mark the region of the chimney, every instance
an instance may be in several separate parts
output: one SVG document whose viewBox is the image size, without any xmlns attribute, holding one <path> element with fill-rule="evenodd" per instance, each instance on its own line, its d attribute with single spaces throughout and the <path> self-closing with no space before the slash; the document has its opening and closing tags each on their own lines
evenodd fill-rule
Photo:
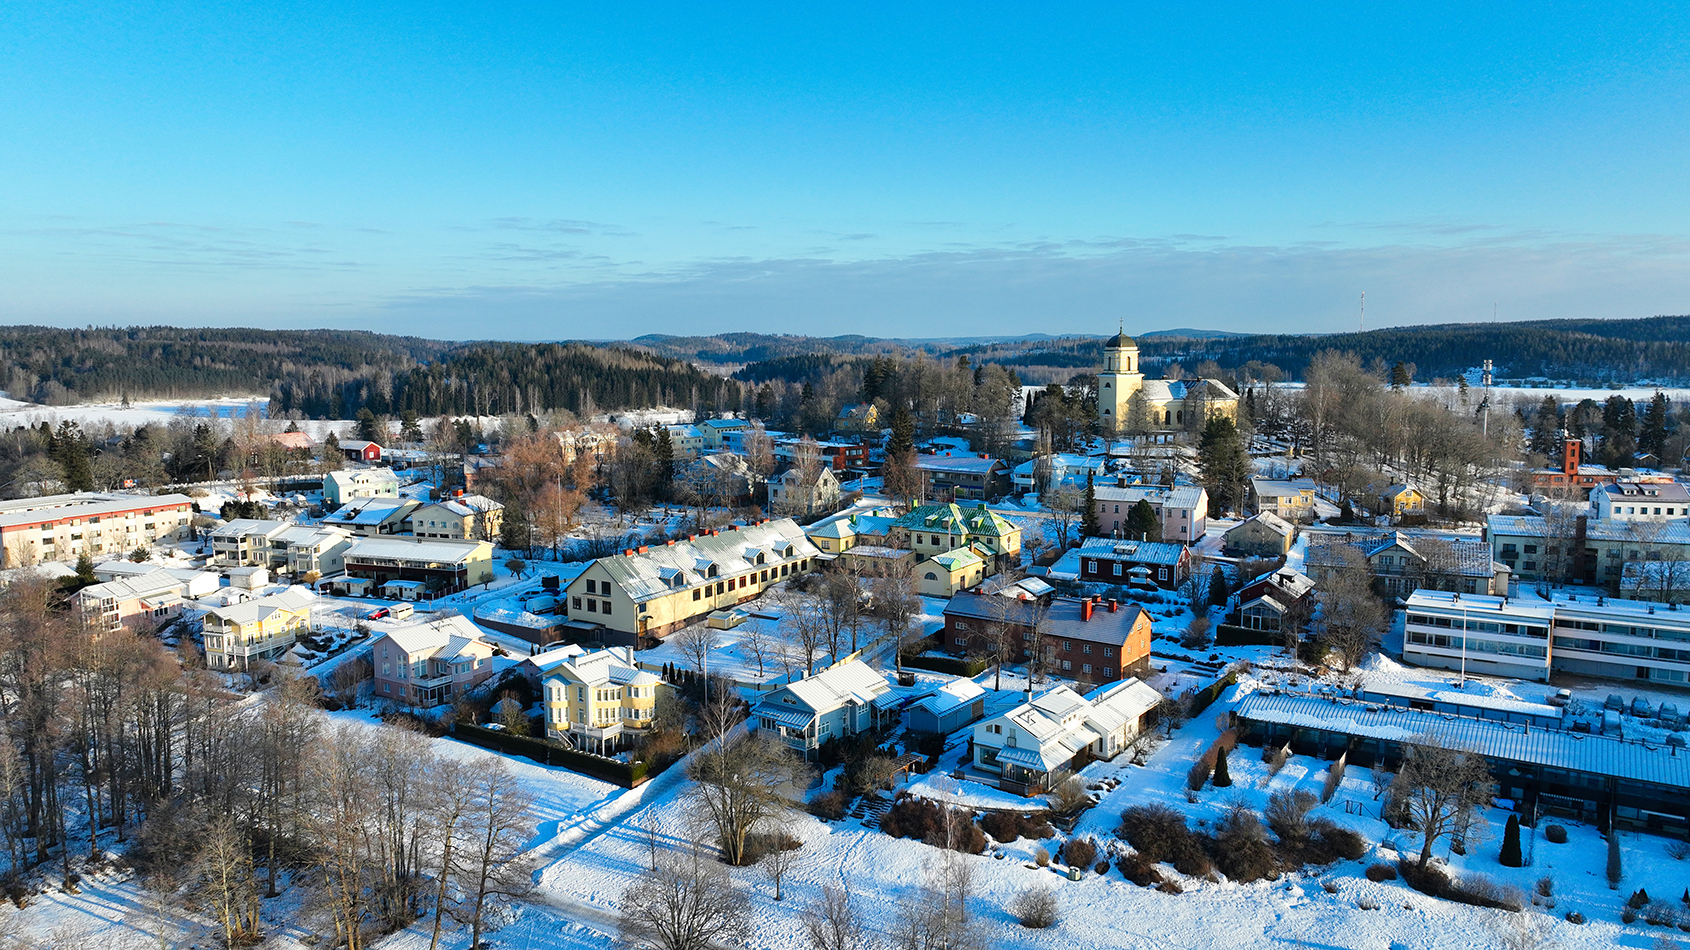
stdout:
<svg viewBox="0 0 1690 950">
<path fill-rule="evenodd" d="M 648 546 L 642 545 L 637 548 L 637 553 L 644 554 L 648 553 Z"/>
<path fill-rule="evenodd" d="M 623 551 L 623 556 L 630 556 L 634 554 L 634 550 L 630 548 Z"/>
<path fill-rule="evenodd" d="M 672 538 L 665 541 L 665 546 L 672 546 L 676 543 Z"/>
<path fill-rule="evenodd" d="M 1125 475 L 1117 475 L 1117 483 L 1118 487 L 1126 487 L 1127 483 L 1127 479 Z"/>
<path fill-rule="evenodd" d="M 1117 600 L 1112 599 L 1108 602 L 1110 614 L 1118 612 L 1119 605 Z"/>
<path fill-rule="evenodd" d="M 980 452 L 977 457 L 984 459 L 989 457 L 986 452 Z"/>
<path fill-rule="evenodd" d="M 1081 618 L 1082 622 L 1089 622 L 1092 616 L 1093 608 L 1093 602 L 1088 599 L 1081 602 Z"/>
</svg>

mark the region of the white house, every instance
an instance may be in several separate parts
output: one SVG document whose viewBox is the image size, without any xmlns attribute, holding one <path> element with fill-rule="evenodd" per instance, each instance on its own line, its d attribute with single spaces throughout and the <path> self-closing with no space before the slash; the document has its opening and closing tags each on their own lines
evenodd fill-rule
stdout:
<svg viewBox="0 0 1690 950">
<path fill-rule="evenodd" d="M 399 482 L 398 477 L 389 469 L 376 469 L 331 471 L 325 477 L 323 490 L 324 504 L 329 507 L 337 507 L 354 498 L 381 496 L 386 497 L 397 497 Z"/>
<path fill-rule="evenodd" d="M 878 723 L 876 702 L 891 691 L 884 676 L 860 660 L 852 660 L 783 687 L 768 694 L 753 707 L 750 717 L 756 728 L 767 730 L 807 756 L 829 739 L 847 737 L 875 727 Z"/>
<path fill-rule="evenodd" d="M 1091 759 L 1115 757 L 1146 724 L 1146 718 L 1159 704 L 1162 696 L 1135 677 L 1097 687 L 1083 696 L 1061 685 L 1004 713 L 983 720 L 974 726 L 974 768 L 1000 776 L 999 788 L 1028 796 L 1049 790 Z"/>
</svg>

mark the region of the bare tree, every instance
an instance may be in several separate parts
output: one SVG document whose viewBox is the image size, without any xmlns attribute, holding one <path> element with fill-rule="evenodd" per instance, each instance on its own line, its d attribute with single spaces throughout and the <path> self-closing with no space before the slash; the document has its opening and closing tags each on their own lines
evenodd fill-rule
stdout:
<svg viewBox="0 0 1690 950">
<path fill-rule="evenodd" d="M 1064 484 L 1053 487 L 1040 496 L 1041 504 L 1050 513 L 1046 524 L 1055 534 L 1054 540 L 1060 551 L 1066 551 L 1070 546 L 1070 540 L 1077 531 L 1085 510 L 1084 493 L 1071 485 Z"/>
<path fill-rule="evenodd" d="M 1386 610 L 1373 590 L 1372 579 L 1365 558 L 1351 546 L 1338 546 L 1334 552 L 1341 562 L 1329 574 L 1316 595 L 1319 607 L 1318 628 L 1324 645 L 1334 654 L 1342 670 L 1347 671 L 1376 648 L 1389 620 Z"/>
<path fill-rule="evenodd" d="M 195 890 L 202 904 L 216 921 L 225 946 L 236 947 L 255 942 L 261 935 L 260 906 L 257 877 L 252 858 L 251 841 L 231 816 L 221 816 L 206 828 L 195 860 L 194 871 L 199 883 Z"/>
<path fill-rule="evenodd" d="M 921 612 L 921 602 L 916 592 L 913 560 L 907 559 L 897 562 L 880 562 L 876 564 L 869 582 L 873 608 L 880 618 L 888 636 L 894 638 L 895 665 L 901 671 L 901 658 L 905 644 L 912 634 L 912 621 Z"/>
<path fill-rule="evenodd" d="M 970 914 L 968 905 L 973 889 L 973 873 L 967 857 L 949 847 L 951 824 L 961 820 L 952 809 L 946 808 L 947 846 L 941 850 L 937 859 L 929 864 L 924 882 L 915 898 L 903 903 L 893 932 L 894 944 L 899 950 L 982 950 L 987 945 L 986 936 L 978 921 Z"/>
<path fill-rule="evenodd" d="M 452 892 L 450 887 L 459 858 L 458 851 L 462 846 L 469 814 L 475 801 L 476 790 L 469 767 L 459 760 L 442 760 L 431 776 L 435 790 L 429 811 L 429 818 L 437 838 L 438 855 L 434 870 L 436 888 L 434 921 L 431 934 L 430 950 L 437 950 L 442 932 L 442 924 Z"/>
<path fill-rule="evenodd" d="M 693 624 L 683 628 L 674 635 L 673 639 L 678 649 L 705 678 L 705 703 L 709 702 L 708 675 L 708 660 L 711 652 L 719 645 L 721 638 L 720 631 L 706 623 Z"/>
<path fill-rule="evenodd" d="M 780 591 L 778 598 L 784 609 L 784 632 L 789 644 L 798 652 L 807 675 L 813 674 L 815 659 L 822 651 L 822 647 L 827 641 L 831 622 L 830 613 L 822 597 L 803 592 L 789 584 Z"/>
<path fill-rule="evenodd" d="M 473 796 L 465 824 L 465 846 L 458 869 L 458 888 L 466 895 L 463 910 L 471 929 L 471 949 L 480 948 L 487 911 L 492 902 L 512 900 L 525 894 L 532 886 L 530 871 L 523 857 L 526 841 L 534 833 L 530 819 L 529 790 L 518 781 L 503 759 L 496 759 L 478 767 L 473 780 Z"/>
<path fill-rule="evenodd" d="M 760 620 L 754 620 L 742 627 L 740 643 L 754 658 L 758 666 L 758 677 L 765 676 L 766 659 L 774 645 L 769 632 Z"/>
<path fill-rule="evenodd" d="M 774 900 L 784 901 L 783 881 L 786 874 L 797 861 L 801 843 L 792 833 L 792 821 L 783 819 L 766 822 L 767 847 L 761 863 L 765 872 L 775 886 Z"/>
<path fill-rule="evenodd" d="M 724 859 L 733 866 L 742 866 L 748 861 L 747 839 L 760 828 L 789 814 L 801 780 L 802 762 L 783 744 L 758 732 L 735 742 L 725 733 L 694 753 L 687 770 L 696 783 L 689 792 L 694 813 L 716 833 Z"/>
<path fill-rule="evenodd" d="M 1448 747 L 1437 736 L 1423 735 L 1406 743 L 1403 763 L 1390 789 L 1392 804 L 1402 810 L 1413 825 L 1420 830 L 1424 842 L 1417 862 L 1423 867 L 1429 859 L 1435 843 L 1447 834 L 1470 823 L 1480 809 L 1488 803 L 1495 785 L 1483 757 L 1475 752 Z"/>
<path fill-rule="evenodd" d="M 879 942 L 863 923 L 851 893 L 847 888 L 824 884 L 819 899 L 807 909 L 804 915 L 805 925 L 813 950 L 879 950 Z"/>
<path fill-rule="evenodd" d="M 620 907 L 620 937 L 629 946 L 654 950 L 702 950 L 717 945 L 743 942 L 755 933 L 749 900 L 718 864 L 704 863 L 695 852 L 685 856 L 666 854 L 659 859 L 657 870 L 640 876 L 623 894 Z"/>
</svg>

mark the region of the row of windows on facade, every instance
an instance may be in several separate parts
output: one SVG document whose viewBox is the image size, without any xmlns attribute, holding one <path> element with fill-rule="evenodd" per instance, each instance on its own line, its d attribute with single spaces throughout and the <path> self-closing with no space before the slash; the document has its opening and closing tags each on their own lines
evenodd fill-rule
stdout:
<svg viewBox="0 0 1690 950">
<path fill-rule="evenodd" d="M 612 702 L 622 699 L 622 688 L 594 688 L 594 698 L 596 702 Z M 631 686 L 626 688 L 628 697 L 633 699 L 654 698 L 656 686 L 641 687 Z M 554 702 L 564 702 L 566 687 L 552 683 L 549 687 L 549 701 Z M 587 699 L 587 687 L 583 685 L 576 685 L 577 701 L 584 703 Z"/>
<path fill-rule="evenodd" d="M 1185 509 L 1179 509 L 1179 513 L 1182 520 L 1190 518 L 1190 512 Z M 1120 514 L 1120 504 L 1114 504 L 1112 513 L 1116 514 Z M 1159 507 L 1154 507 L 1154 511 L 1159 517 L 1163 514 L 1163 510 Z M 1102 506 L 1100 505 L 1100 513 Z"/>
<path fill-rule="evenodd" d="M 1121 562 L 1112 562 L 1112 574 L 1118 577 L 1123 575 L 1123 566 Z M 1092 574 L 1099 574 L 1099 562 L 1094 560 L 1089 562 L 1088 572 Z M 1158 570 L 1158 580 L 1167 580 L 1169 576 L 1169 569 L 1161 566 Z"/>
</svg>

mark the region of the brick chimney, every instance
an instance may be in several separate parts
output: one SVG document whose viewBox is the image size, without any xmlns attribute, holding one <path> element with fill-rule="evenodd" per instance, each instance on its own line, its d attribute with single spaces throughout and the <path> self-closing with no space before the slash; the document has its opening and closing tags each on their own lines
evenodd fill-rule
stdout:
<svg viewBox="0 0 1690 950">
<path fill-rule="evenodd" d="M 1109 613 L 1117 613 L 1119 605 L 1117 600 L 1113 599 L 1108 601 Z"/>
<path fill-rule="evenodd" d="M 1093 610 L 1093 602 L 1089 599 L 1081 602 L 1081 618 L 1082 622 L 1089 622 L 1092 616 Z"/>
<path fill-rule="evenodd" d="M 637 548 L 637 552 L 640 554 L 644 554 L 648 553 L 648 546 L 642 545 Z"/>
</svg>

